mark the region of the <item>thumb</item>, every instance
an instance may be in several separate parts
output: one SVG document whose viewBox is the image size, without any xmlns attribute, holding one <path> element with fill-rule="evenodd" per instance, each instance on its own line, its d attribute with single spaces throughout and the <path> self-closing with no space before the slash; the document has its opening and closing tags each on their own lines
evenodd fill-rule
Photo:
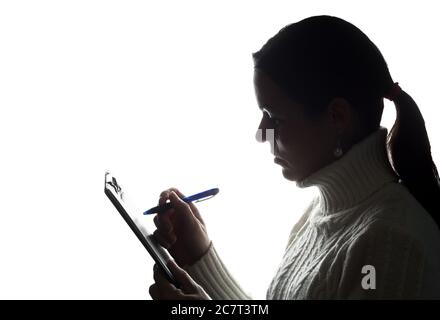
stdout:
<svg viewBox="0 0 440 320">
<path fill-rule="evenodd" d="M 175 261 L 171 259 L 167 263 L 167 265 L 170 270 L 174 276 L 184 293 L 194 293 L 197 289 L 193 280 L 184 269 L 180 268 Z"/>
</svg>

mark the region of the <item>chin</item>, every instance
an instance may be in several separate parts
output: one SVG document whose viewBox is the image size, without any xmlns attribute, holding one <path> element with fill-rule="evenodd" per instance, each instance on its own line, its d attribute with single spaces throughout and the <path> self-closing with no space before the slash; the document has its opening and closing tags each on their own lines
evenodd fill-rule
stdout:
<svg viewBox="0 0 440 320">
<path fill-rule="evenodd" d="M 283 173 L 284 178 L 290 181 L 295 181 L 299 180 L 298 174 L 297 176 L 292 170 L 287 168 L 283 168 L 282 171 L 282 175 Z"/>
<path fill-rule="evenodd" d="M 291 181 L 298 182 L 304 180 L 308 175 L 303 172 L 296 170 L 291 169 L 293 168 L 283 167 L 282 169 L 282 173 L 285 179 Z"/>
</svg>

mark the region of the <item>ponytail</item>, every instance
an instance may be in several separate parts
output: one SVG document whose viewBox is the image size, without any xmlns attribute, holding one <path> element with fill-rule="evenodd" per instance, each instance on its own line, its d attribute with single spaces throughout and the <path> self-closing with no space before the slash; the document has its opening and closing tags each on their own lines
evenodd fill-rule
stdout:
<svg viewBox="0 0 440 320">
<path fill-rule="evenodd" d="M 390 162 L 395 171 L 409 191 L 431 216 L 440 228 L 440 189 L 438 172 L 432 158 L 430 145 L 423 118 L 418 107 L 411 97 L 404 91 L 395 89 L 386 61 L 378 48 L 359 28 L 340 18 L 329 16 L 313 16 L 284 27 L 258 51 L 253 54 L 255 68 L 262 70 L 294 101 L 305 106 L 305 112 L 310 116 L 323 113 L 331 100 L 335 97 L 343 97 L 347 99 L 355 111 L 360 115 L 362 131 L 366 133 L 372 132 L 379 127 L 383 109 L 383 97 L 389 98 L 390 92 L 397 110 L 397 119 L 389 134 L 387 144 Z"/>
<path fill-rule="evenodd" d="M 389 154 L 391 163 L 395 171 L 409 191 L 432 217 L 440 228 L 440 182 L 437 169 L 431 155 L 431 148 L 423 117 L 417 105 L 410 95 L 401 89 L 399 93 L 393 100 L 396 107 L 396 120 L 389 134 L 387 144 Z"/>
</svg>

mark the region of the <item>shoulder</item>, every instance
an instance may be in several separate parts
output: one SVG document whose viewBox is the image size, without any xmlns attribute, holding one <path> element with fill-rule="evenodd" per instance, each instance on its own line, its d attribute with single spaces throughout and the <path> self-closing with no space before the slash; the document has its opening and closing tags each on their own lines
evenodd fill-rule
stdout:
<svg viewBox="0 0 440 320">
<path fill-rule="evenodd" d="M 407 240 L 415 242 L 419 242 L 426 246 L 435 243 L 440 243 L 440 230 L 436 223 L 431 216 L 407 189 L 407 188 L 399 183 L 392 183 L 384 187 L 381 193 L 376 196 L 374 200 L 370 202 L 370 206 L 366 209 L 362 219 L 363 229 L 358 233 L 361 240 L 371 239 L 375 236 L 379 238 Z"/>
<path fill-rule="evenodd" d="M 396 222 L 385 218 L 377 217 L 370 220 L 359 233 L 352 237 L 352 239 L 348 243 L 347 253 L 352 252 L 354 250 L 363 251 L 366 257 L 380 254 L 389 255 L 396 254 L 400 251 L 416 250 L 422 254 L 423 249 L 423 245 L 410 229 L 406 225 L 400 221 Z"/>
<path fill-rule="evenodd" d="M 348 243 L 344 254 L 341 258 L 341 276 L 339 284 L 339 294 L 349 297 L 392 298 L 414 297 L 418 296 L 423 275 L 426 254 L 423 246 L 420 241 L 404 228 L 396 224 L 391 224 L 386 220 L 376 220 L 369 225 Z M 374 276 L 375 290 L 366 290 L 363 286 L 363 280 L 368 276 Z"/>
</svg>

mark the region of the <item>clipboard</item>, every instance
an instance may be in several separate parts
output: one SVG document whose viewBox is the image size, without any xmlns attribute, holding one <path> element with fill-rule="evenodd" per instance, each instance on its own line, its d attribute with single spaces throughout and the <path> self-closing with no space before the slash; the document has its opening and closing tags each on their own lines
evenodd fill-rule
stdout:
<svg viewBox="0 0 440 320">
<path fill-rule="evenodd" d="M 105 193 L 125 221 L 154 260 L 159 268 L 163 271 L 163 273 L 168 280 L 177 287 L 180 287 L 166 264 L 168 260 L 172 259 L 166 249 L 159 245 L 154 238 L 139 221 L 137 217 L 141 218 L 143 217 L 142 212 L 136 213 L 129 201 L 127 200 L 122 188 L 116 179 L 110 172 L 105 172 L 105 187 L 104 189 Z"/>
</svg>

